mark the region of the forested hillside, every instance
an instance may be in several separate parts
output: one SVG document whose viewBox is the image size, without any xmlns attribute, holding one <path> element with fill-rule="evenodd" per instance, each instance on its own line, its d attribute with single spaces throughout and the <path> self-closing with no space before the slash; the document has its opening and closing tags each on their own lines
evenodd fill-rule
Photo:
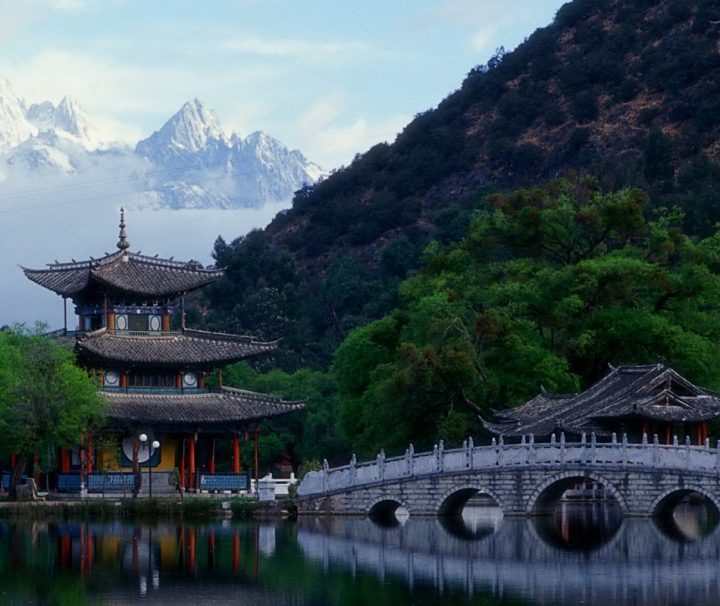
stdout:
<svg viewBox="0 0 720 606">
<path fill-rule="evenodd" d="M 488 209 L 477 214 L 462 239 L 448 245 L 432 244 L 425 250 L 420 271 L 400 284 L 400 304 L 386 316 L 353 330 L 336 351 L 329 372 L 303 370 L 288 374 L 278 370 L 260 375 L 244 365 L 227 374 L 237 385 L 309 398 L 305 419 L 273 422 L 273 434 L 266 438 L 265 452 L 291 451 L 299 461 L 318 451 L 329 457 L 348 456 L 350 449 L 367 456 L 380 448 L 400 453 L 411 439 L 417 447 L 431 447 L 440 437 L 453 444 L 482 431 L 478 414 L 523 403 L 543 388 L 562 393 L 583 389 L 607 372 L 607 364 L 667 362 L 693 381 L 717 390 L 720 381 L 720 233 L 700 240 L 683 232 L 681 212 L 661 211 L 651 221 L 646 218 L 648 195 L 638 188 L 603 193 L 594 177 L 555 181 L 542 188 L 522 189 L 488 198 Z"/>
<path fill-rule="evenodd" d="M 286 347 L 293 352 L 275 361 L 286 367 L 326 367 L 334 349 L 350 330 L 393 309 L 397 284 L 417 266 L 421 251 L 431 238 L 446 242 L 462 237 L 473 209 L 483 208 L 487 193 L 540 183 L 571 170 L 597 175 L 604 188 L 640 186 L 651 195 L 647 210 L 676 205 L 684 212 L 684 227 L 689 234 L 708 235 L 720 219 L 720 29 L 720 8 L 711 0 L 575 0 L 562 7 L 552 25 L 537 31 L 512 53 L 498 52 L 490 61 L 471 70 L 461 87 L 433 109 L 418 115 L 391 145 L 379 144 L 319 184 L 296 193 L 293 208 L 279 215 L 267 229 L 229 244 L 217 242 L 217 263 L 229 267 L 228 278 L 210 292 L 208 322 L 221 328 L 286 337 Z"/>
<path fill-rule="evenodd" d="M 317 443 L 328 455 L 346 455 L 351 448 L 367 454 L 380 445 L 400 450 L 411 436 L 419 447 L 444 437 L 452 441 L 478 429 L 477 412 L 521 403 L 543 385 L 550 390 L 582 389 L 602 374 L 608 363 L 666 361 L 698 383 L 720 388 L 718 337 L 719 249 L 715 228 L 720 215 L 720 7 L 712 0 L 575 0 L 563 6 L 552 24 L 534 33 L 512 53 L 498 52 L 488 63 L 472 69 L 458 91 L 414 119 L 392 144 L 379 144 L 319 184 L 296 193 L 292 209 L 280 214 L 269 227 L 232 242 L 216 241 L 214 254 L 228 276 L 210 289 L 199 319 L 218 329 L 284 338 L 282 352 L 259 369 L 279 368 L 268 375 L 256 375 L 248 367 L 238 370 L 246 385 L 282 391 L 296 380 L 307 386 L 308 426 L 274 429 L 288 437 L 284 447 L 304 459 Z"/>
</svg>

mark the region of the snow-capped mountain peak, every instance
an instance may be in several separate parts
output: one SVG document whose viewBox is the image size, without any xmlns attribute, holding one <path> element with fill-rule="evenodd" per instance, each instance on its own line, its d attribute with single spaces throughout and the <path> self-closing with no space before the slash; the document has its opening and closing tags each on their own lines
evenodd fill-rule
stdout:
<svg viewBox="0 0 720 606">
<path fill-rule="evenodd" d="M 87 114 L 81 106 L 74 98 L 67 96 L 61 100 L 57 107 L 48 101 L 31 105 L 26 112 L 27 119 L 41 132 L 46 131 L 69 134 L 78 139 L 85 145 L 89 147 L 97 147 L 98 139 L 97 129 Z"/>
<path fill-rule="evenodd" d="M 55 112 L 55 125 L 57 129 L 63 130 L 81 139 L 94 142 L 97 138 L 97 129 L 79 103 L 72 97 L 67 96 L 62 99 Z"/>
<path fill-rule="evenodd" d="M 15 95 L 9 82 L 0 78 L 0 178 L 9 182 L 14 179 L 70 177 L 98 170 L 116 169 L 125 173 L 135 192 L 131 196 L 137 207 L 156 208 L 223 208 L 260 207 L 268 203 L 289 202 L 296 190 L 321 178 L 325 173 L 296 150 L 289 150 L 283 143 L 260 130 L 244 138 L 236 133 L 226 135 L 215 112 L 198 99 L 189 100 L 158 130 L 135 146 L 135 150 L 115 144 L 100 145 L 95 126 L 77 101 L 70 97 L 63 98 L 57 106 L 48 100 L 28 106 Z"/>
<path fill-rule="evenodd" d="M 29 123 L 25 116 L 24 107 L 15 93 L 9 81 L 0 76 L 0 150 L 7 150 L 21 143 L 34 134 L 33 126 Z"/>
<path fill-rule="evenodd" d="M 151 149 L 169 148 L 183 154 L 197 152 L 205 148 L 210 140 L 224 140 L 225 136 L 216 113 L 205 105 L 202 101 L 197 98 L 185 103 L 178 112 L 167 121 L 160 130 L 155 132 L 147 139 L 138 143 L 138 151 L 143 154 Z"/>
</svg>

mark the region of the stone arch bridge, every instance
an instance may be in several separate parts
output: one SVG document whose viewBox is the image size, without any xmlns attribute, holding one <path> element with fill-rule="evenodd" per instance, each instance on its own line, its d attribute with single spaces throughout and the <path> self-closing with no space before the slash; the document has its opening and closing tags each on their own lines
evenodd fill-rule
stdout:
<svg viewBox="0 0 720 606">
<path fill-rule="evenodd" d="M 491 497 L 506 515 L 515 516 L 550 514 L 556 501 L 568 488 L 587 480 L 602 484 L 607 494 L 614 497 L 625 516 L 652 516 L 668 511 L 690 493 L 700 493 L 720 511 L 720 443 L 713 449 L 707 439 L 704 446 L 692 446 L 688 438 L 684 444 L 660 445 L 656 436 L 650 443 L 645 435 L 641 443 L 629 443 L 624 435 L 619 442 L 614 435 L 610 442 L 598 442 L 594 436 L 576 443 L 567 443 L 562 435 L 558 441 L 553 435 L 548 443 L 537 443 L 531 438 L 512 445 L 493 441 L 492 445 L 476 447 L 470 438 L 460 449 L 445 450 L 442 443 L 429 452 L 415 454 L 411 445 L 403 457 L 385 458 L 383 451 L 373 461 L 358 463 L 354 459 L 346 466 L 329 468 L 326 461 L 322 470 L 307 474 L 298 488 L 297 506 L 300 513 L 354 514 L 383 516 L 403 505 L 411 515 L 451 515 L 460 512 L 472 495 L 481 494 Z"/>
</svg>

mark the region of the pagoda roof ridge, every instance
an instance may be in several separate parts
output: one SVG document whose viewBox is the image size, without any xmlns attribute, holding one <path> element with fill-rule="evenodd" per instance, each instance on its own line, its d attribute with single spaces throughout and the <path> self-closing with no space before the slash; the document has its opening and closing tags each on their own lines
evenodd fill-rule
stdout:
<svg viewBox="0 0 720 606">
<path fill-rule="evenodd" d="M 240 335 L 232 333 L 208 331 L 199 329 L 189 328 L 185 328 L 181 332 L 188 336 L 195 336 L 201 338 L 218 338 L 224 340 L 229 340 L 238 341 L 261 345 L 276 346 L 282 341 L 282 338 L 276 339 L 272 341 L 260 341 L 257 337 L 250 335 Z"/>
<path fill-rule="evenodd" d="M 260 342 L 248 337 L 203 331 L 186 330 L 178 332 L 129 332 L 109 331 L 104 326 L 78 339 L 78 350 L 86 357 L 107 363 L 149 366 L 173 367 L 179 364 L 189 366 L 218 366 L 237 361 L 247 357 L 276 350 L 278 342 Z"/>
<path fill-rule="evenodd" d="M 217 390 L 199 391 L 195 393 L 172 393 L 168 394 L 136 391 L 130 392 L 101 390 L 99 394 L 109 402 L 108 415 L 113 422 L 131 424 L 141 422 L 157 424 L 158 426 L 196 428 L 198 424 L 208 425 L 224 431 L 229 430 L 228 424 L 244 422 L 277 416 L 301 410 L 305 407 L 305 401 L 287 401 L 278 396 L 224 387 Z"/>
<path fill-rule="evenodd" d="M 282 403 L 288 405 L 303 405 L 307 403 L 307 399 L 291 400 L 287 400 L 282 396 L 274 394 L 268 394 L 260 392 L 227 386 L 221 386 L 220 389 L 221 393 L 225 393 L 243 396 L 252 398 L 253 397 L 262 398 L 260 399 Z"/>
<path fill-rule="evenodd" d="M 176 295 L 198 289 L 222 277 L 226 271 L 221 268 L 203 267 L 201 263 L 193 260 L 184 262 L 149 256 L 127 251 L 118 251 L 97 259 L 50 264 L 42 269 L 21 268 L 29 279 L 60 295 L 69 296 L 82 292 L 94 282 L 112 290 L 143 296 L 155 297 Z"/>
<path fill-rule="evenodd" d="M 484 426 L 493 432 L 509 435 L 535 434 L 542 435 L 559 428 L 576 433 L 589 430 L 598 433 L 606 430 L 598 421 L 636 415 L 641 412 L 665 421 L 680 421 L 684 419 L 707 420 L 720 416 L 720 394 L 698 386 L 683 377 L 672 368 L 662 363 L 657 364 L 609 366 L 611 371 L 580 394 L 549 394 L 543 391 L 519 407 L 495 413 L 493 421 L 480 419 Z"/>
</svg>

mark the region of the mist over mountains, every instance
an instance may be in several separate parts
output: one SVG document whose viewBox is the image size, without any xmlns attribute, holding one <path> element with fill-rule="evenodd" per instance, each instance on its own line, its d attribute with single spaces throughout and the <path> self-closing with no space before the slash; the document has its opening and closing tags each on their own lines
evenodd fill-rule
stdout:
<svg viewBox="0 0 720 606">
<path fill-rule="evenodd" d="M 290 150 L 278 140 L 259 130 L 246 137 L 224 130 L 215 112 L 198 99 L 189 101 L 158 130 L 132 147 L 125 144 L 102 141 L 93 122 L 77 100 L 67 96 L 56 105 L 49 101 L 28 104 L 15 93 L 9 80 L 0 79 L 0 197 L 24 182 L 61 187 L 78 183 L 77 176 L 90 177 L 112 173 L 112 183 L 122 181 L 130 188 L 130 196 L 123 202 L 128 206 L 147 209 L 212 209 L 255 208 L 290 200 L 296 190 L 316 182 L 324 175 L 324 171 L 297 150 Z"/>
</svg>

